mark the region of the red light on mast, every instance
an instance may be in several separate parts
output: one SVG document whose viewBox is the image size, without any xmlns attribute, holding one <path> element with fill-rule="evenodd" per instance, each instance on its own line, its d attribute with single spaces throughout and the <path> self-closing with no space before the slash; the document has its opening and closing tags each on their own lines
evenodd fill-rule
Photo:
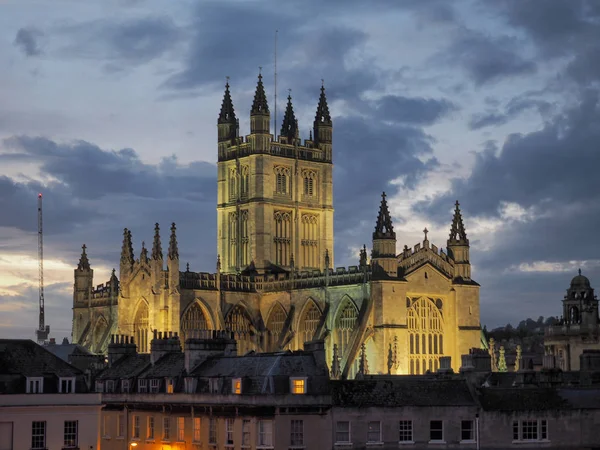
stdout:
<svg viewBox="0 0 600 450">
<path fill-rule="evenodd" d="M 38 193 L 38 198 L 41 198 L 42 197 L 42 193 Z"/>
</svg>

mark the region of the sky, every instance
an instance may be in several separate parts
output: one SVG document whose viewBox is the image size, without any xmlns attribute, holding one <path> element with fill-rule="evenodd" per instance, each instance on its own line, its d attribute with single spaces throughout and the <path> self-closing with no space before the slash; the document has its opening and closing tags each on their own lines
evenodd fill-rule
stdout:
<svg viewBox="0 0 600 450">
<path fill-rule="evenodd" d="M 448 236 L 454 202 L 459 199 L 471 247 L 472 277 L 481 284 L 481 322 L 491 328 L 531 317 L 559 315 L 565 290 L 579 267 L 594 285 L 600 284 L 600 175 L 600 2 L 577 0 L 401 0 L 192 1 L 134 0 L 1 0 L 0 11 L 0 337 L 33 338 L 38 319 L 37 193 L 43 191 L 46 319 L 55 338 L 70 337 L 73 273 L 85 242 L 97 285 L 108 281 L 112 267 L 118 268 L 123 228 L 132 229 L 135 255 L 152 240 L 154 223 L 160 223 L 165 243 L 170 223 L 176 221 L 181 261 L 195 271 L 214 271 L 216 260 L 216 124 L 226 77 L 230 77 L 232 97 L 243 135 L 249 133 L 249 112 L 260 66 L 272 111 L 275 29 L 277 33 L 278 111 L 280 124 L 289 88 L 303 138 L 308 138 L 323 78 L 334 124 L 335 266 L 357 265 L 359 247 L 370 245 L 382 190 L 387 193 L 400 249 L 420 243 L 427 226 L 431 243 L 444 248 Z"/>
</svg>

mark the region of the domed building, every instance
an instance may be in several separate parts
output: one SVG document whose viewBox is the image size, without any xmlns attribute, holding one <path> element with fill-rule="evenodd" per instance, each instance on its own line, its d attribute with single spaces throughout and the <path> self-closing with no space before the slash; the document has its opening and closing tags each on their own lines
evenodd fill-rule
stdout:
<svg viewBox="0 0 600 450">
<path fill-rule="evenodd" d="M 558 324 L 546 328 L 544 342 L 546 354 L 555 356 L 556 366 L 564 370 L 580 370 L 580 356 L 584 350 L 596 349 L 600 350 L 600 320 L 598 312 L 598 300 L 588 278 L 582 274 L 580 269 L 577 275 L 572 280 L 563 301 L 563 313 Z"/>
</svg>

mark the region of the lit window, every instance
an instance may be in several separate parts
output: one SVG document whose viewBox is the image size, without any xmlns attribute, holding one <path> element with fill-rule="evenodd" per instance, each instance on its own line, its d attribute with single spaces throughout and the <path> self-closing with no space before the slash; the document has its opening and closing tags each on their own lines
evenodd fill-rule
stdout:
<svg viewBox="0 0 600 450">
<path fill-rule="evenodd" d="M 411 420 L 400 420 L 399 423 L 399 442 L 413 442 L 413 429 Z"/>
<path fill-rule="evenodd" d="M 367 443 L 378 443 L 382 442 L 381 439 L 381 422 L 377 421 L 368 421 L 367 436 Z"/>
<path fill-rule="evenodd" d="M 291 424 L 290 447 L 304 447 L 303 430 L 303 420 L 291 420 Z"/>
<path fill-rule="evenodd" d="M 461 423 L 461 441 L 473 441 L 475 440 L 474 435 L 474 424 L 472 420 L 462 420 Z"/>
<path fill-rule="evenodd" d="M 75 391 L 75 377 L 62 378 L 61 376 L 59 383 L 59 393 L 74 393 Z"/>
<path fill-rule="evenodd" d="M 147 393 L 148 385 L 148 380 L 146 379 L 139 379 L 138 382 L 138 392 L 141 393 Z"/>
<path fill-rule="evenodd" d="M 140 416 L 138 415 L 134 415 L 133 418 L 133 423 L 132 438 L 135 439 L 139 439 L 140 437 Z"/>
<path fill-rule="evenodd" d="M 201 436 L 201 418 L 199 417 L 194 417 L 193 420 L 193 438 L 194 442 L 200 442 Z"/>
<path fill-rule="evenodd" d="M 163 417 L 163 440 L 167 441 L 170 440 L 171 433 L 170 432 L 170 418 L 168 417 Z"/>
<path fill-rule="evenodd" d="M 291 378 L 291 392 L 294 394 L 305 394 L 306 392 L 306 379 L 304 378 Z"/>
<path fill-rule="evenodd" d="M 434 420 L 430 421 L 430 441 L 442 441 L 444 440 L 443 433 L 443 421 L 439 420 Z"/>
<path fill-rule="evenodd" d="M 350 444 L 350 421 L 338 421 L 336 424 L 336 443 L 341 443 Z"/>
<path fill-rule="evenodd" d="M 177 440 L 180 441 L 184 441 L 185 439 L 185 418 L 183 417 L 178 417 L 177 420 Z"/>
<path fill-rule="evenodd" d="M 272 436 L 273 424 L 271 420 L 259 420 L 258 425 L 258 441 L 257 443 L 258 447 L 272 447 Z"/>
<path fill-rule="evenodd" d="M 166 384 L 166 392 L 169 394 L 173 394 L 174 390 L 174 380 L 170 378 L 168 378 Z"/>
<path fill-rule="evenodd" d="M 32 435 L 31 448 L 32 450 L 45 449 L 46 447 L 46 421 L 33 421 L 32 424 Z"/>
<path fill-rule="evenodd" d="M 225 445 L 228 446 L 233 446 L 234 444 L 234 419 L 228 417 L 225 421 Z"/>
<path fill-rule="evenodd" d="M 250 443 L 250 429 L 251 421 L 247 419 L 244 419 L 242 423 L 242 448 L 249 448 L 251 444 Z"/>
<path fill-rule="evenodd" d="M 26 392 L 27 393 L 43 393 L 43 378 L 41 377 L 27 377 Z"/>
<path fill-rule="evenodd" d="M 155 434 L 155 420 L 153 416 L 148 416 L 147 431 L 147 439 L 150 440 L 154 440 Z"/>
<path fill-rule="evenodd" d="M 233 394 L 237 394 L 238 395 L 242 393 L 242 383 L 241 378 L 236 378 L 232 380 L 232 390 Z"/>
</svg>

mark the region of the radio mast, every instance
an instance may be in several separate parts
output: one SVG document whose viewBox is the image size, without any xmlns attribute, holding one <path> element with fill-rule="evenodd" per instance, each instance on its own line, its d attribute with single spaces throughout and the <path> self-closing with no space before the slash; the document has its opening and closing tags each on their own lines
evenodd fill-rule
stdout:
<svg viewBox="0 0 600 450">
<path fill-rule="evenodd" d="M 42 193 L 38 193 L 38 252 L 39 274 L 39 327 L 36 331 L 37 339 L 38 344 L 43 345 L 47 340 L 50 330 L 49 325 L 45 325 L 44 306 L 44 290 L 43 267 L 43 228 L 42 205 Z"/>
</svg>

